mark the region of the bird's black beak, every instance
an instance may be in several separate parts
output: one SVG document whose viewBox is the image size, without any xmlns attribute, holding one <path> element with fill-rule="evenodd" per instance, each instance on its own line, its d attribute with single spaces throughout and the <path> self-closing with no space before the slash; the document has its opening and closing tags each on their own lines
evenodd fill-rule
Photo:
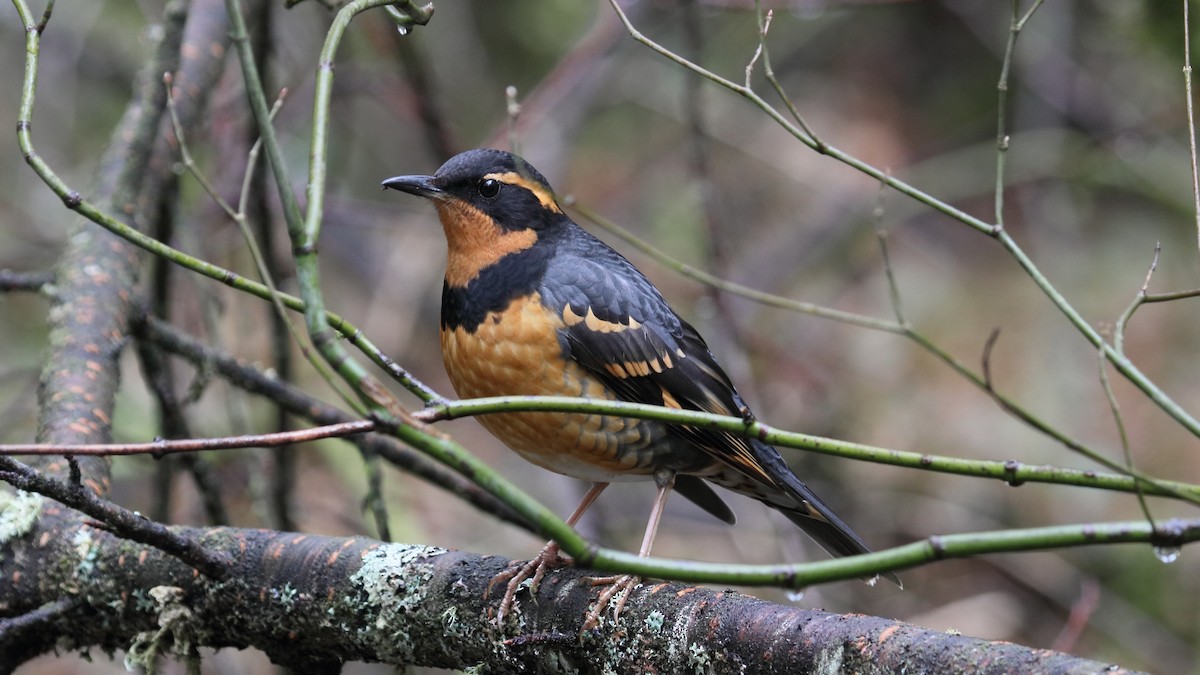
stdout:
<svg viewBox="0 0 1200 675">
<path fill-rule="evenodd" d="M 421 197 L 432 199 L 442 199 L 447 195 L 442 189 L 435 185 L 433 176 L 419 175 L 412 175 L 408 176 L 398 176 L 386 179 L 381 184 L 383 188 L 390 188 Z"/>
</svg>

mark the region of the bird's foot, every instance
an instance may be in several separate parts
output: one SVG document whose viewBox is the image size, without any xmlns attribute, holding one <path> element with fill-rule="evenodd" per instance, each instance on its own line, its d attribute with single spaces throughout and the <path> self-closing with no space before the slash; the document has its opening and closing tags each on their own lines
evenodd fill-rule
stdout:
<svg viewBox="0 0 1200 675">
<path fill-rule="evenodd" d="M 616 622 L 633 588 L 641 581 L 640 577 L 632 575 L 623 575 L 619 576 L 595 577 L 590 580 L 593 586 L 607 586 L 597 599 L 596 603 L 586 616 L 580 632 L 589 631 L 599 626 L 600 617 L 611 603 L 612 607 L 612 620 Z"/>
<path fill-rule="evenodd" d="M 503 626 L 505 618 L 512 611 L 516 595 L 527 582 L 531 594 L 536 592 L 538 586 L 548 570 L 564 564 L 568 561 L 559 556 L 559 545 L 551 540 L 537 556 L 524 563 L 514 562 L 510 567 L 493 578 L 489 583 L 484 598 L 490 597 L 493 586 L 499 583 L 507 582 L 504 595 L 496 613 L 495 626 Z"/>
</svg>

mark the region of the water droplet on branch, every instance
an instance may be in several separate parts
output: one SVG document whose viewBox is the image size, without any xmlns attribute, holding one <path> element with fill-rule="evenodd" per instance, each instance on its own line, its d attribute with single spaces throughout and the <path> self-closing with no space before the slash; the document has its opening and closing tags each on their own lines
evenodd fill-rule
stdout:
<svg viewBox="0 0 1200 675">
<path fill-rule="evenodd" d="M 1163 563 L 1168 564 L 1173 563 L 1178 560 L 1181 555 L 1181 548 L 1177 546 L 1154 546 L 1153 551 L 1154 555 Z"/>
</svg>

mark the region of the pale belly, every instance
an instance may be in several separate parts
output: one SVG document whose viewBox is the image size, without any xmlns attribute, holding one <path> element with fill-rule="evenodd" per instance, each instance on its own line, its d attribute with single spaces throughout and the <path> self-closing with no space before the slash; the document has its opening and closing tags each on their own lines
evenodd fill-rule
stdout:
<svg viewBox="0 0 1200 675">
<path fill-rule="evenodd" d="M 441 338 L 445 366 L 457 394 L 462 398 L 510 395 L 541 395 L 574 396 L 612 400 L 617 397 L 599 382 L 587 379 L 585 370 L 573 362 L 564 363 L 557 335 L 556 318 L 544 311 L 536 295 L 531 299 L 515 301 L 501 313 L 493 313 L 471 334 L 461 327 L 442 331 Z M 476 417 L 490 432 L 525 459 L 550 471 L 594 482 L 645 480 L 654 471 L 655 439 L 663 433 L 660 425 L 642 423 L 635 419 L 594 414 L 521 412 L 484 415 Z"/>
</svg>

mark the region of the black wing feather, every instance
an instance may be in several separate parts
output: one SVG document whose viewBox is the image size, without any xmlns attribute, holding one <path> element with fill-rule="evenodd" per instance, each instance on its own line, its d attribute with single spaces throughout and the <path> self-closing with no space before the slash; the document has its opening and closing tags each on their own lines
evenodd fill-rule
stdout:
<svg viewBox="0 0 1200 675">
<path fill-rule="evenodd" d="M 741 415 L 746 406 L 698 333 L 673 312 L 656 288 L 622 256 L 581 230 L 569 239 L 575 250 L 563 250 L 552 260 L 541 285 L 544 301 L 568 318 L 562 334 L 566 352 L 625 400 L 736 416 Z M 706 451 L 695 460 L 706 466 L 714 459 L 763 484 L 780 488 L 762 468 L 761 449 L 745 438 L 715 430 L 683 426 L 671 426 L 671 433 Z"/>
</svg>

